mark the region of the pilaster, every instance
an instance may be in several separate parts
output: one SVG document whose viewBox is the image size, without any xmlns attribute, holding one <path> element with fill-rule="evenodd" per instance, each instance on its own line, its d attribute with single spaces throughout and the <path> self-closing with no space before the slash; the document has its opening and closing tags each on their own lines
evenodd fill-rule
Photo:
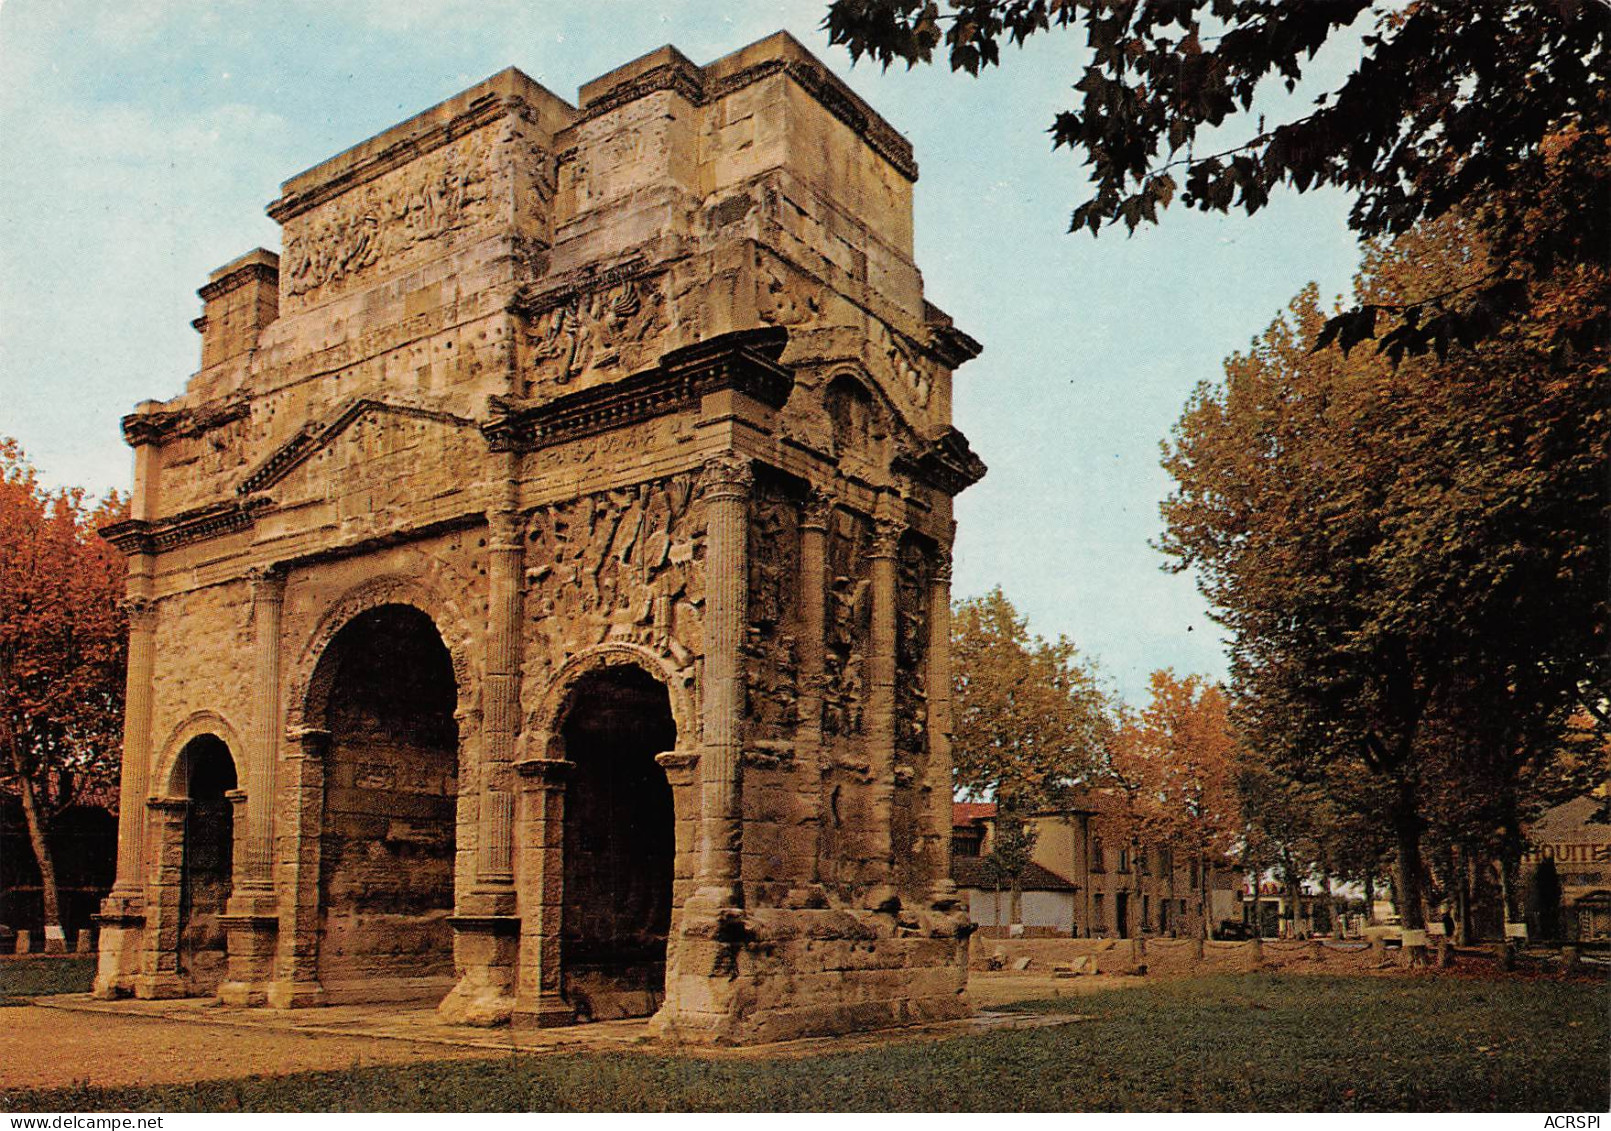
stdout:
<svg viewBox="0 0 1611 1131">
<path fill-rule="evenodd" d="M 174 998 L 184 996 L 185 990 L 178 966 L 185 843 L 185 827 L 189 804 L 185 798 L 147 798 L 143 807 L 147 810 L 154 843 L 146 895 L 146 925 L 141 950 L 140 974 L 134 979 L 133 990 L 135 996 L 144 999 Z"/>
<path fill-rule="evenodd" d="M 800 612 L 798 725 L 796 739 L 797 756 L 807 768 L 806 785 L 814 793 L 813 806 L 818 827 L 818 838 L 812 868 L 812 881 L 822 881 L 825 846 L 822 842 L 822 830 L 829 817 L 829 768 L 824 748 L 822 722 L 826 658 L 826 574 L 828 529 L 834 503 L 831 495 L 815 488 L 805 501 L 800 520 Z"/>
<path fill-rule="evenodd" d="M 322 849 L 321 838 L 329 732 L 311 728 L 297 728 L 287 731 L 279 799 L 281 807 L 276 841 L 279 864 L 279 919 L 273 978 L 267 992 L 268 1005 L 282 1009 L 324 1004 L 324 991 L 318 976 L 320 899 L 319 884 Z"/>
<path fill-rule="evenodd" d="M 147 553 L 131 555 L 124 607 L 129 619 L 129 646 L 125 684 L 125 710 L 120 782 L 118 850 L 116 877 L 112 891 L 103 902 L 98 921 L 101 927 L 98 967 L 93 992 L 96 997 L 110 998 L 134 992 L 141 961 L 142 932 L 144 928 L 146 805 L 149 787 L 155 632 L 159 612 L 151 597 L 153 557 Z M 136 450 L 141 454 L 150 451 L 147 445 Z"/>
<path fill-rule="evenodd" d="M 561 990 L 561 939 L 564 883 L 563 854 L 565 786 L 573 766 L 563 759 L 539 758 L 522 761 L 515 766 L 521 782 L 521 807 L 517 829 L 520 851 L 518 889 L 520 924 L 518 966 L 511 1023 L 517 1027 L 548 1027 L 574 1023 L 575 1011 L 565 1002 Z"/>
</svg>

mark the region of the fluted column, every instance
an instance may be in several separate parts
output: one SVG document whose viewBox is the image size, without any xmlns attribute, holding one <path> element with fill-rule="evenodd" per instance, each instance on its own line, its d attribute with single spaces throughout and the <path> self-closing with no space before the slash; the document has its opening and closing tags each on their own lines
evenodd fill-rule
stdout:
<svg viewBox="0 0 1611 1131">
<path fill-rule="evenodd" d="M 506 509 L 488 514 L 488 608 L 485 674 L 482 696 L 483 730 L 482 800 L 479 824 L 477 886 L 505 887 L 513 883 L 513 850 L 515 795 L 512 768 L 519 725 L 521 572 L 523 549 L 517 512 Z"/>
<path fill-rule="evenodd" d="M 822 879 L 823 847 L 820 830 L 828 819 L 829 797 L 822 729 L 825 659 L 826 563 L 828 525 L 832 515 L 833 497 L 814 489 L 803 506 L 800 525 L 800 620 L 798 698 L 797 750 L 809 760 L 808 789 L 815 792 L 815 810 L 819 828 L 818 843 L 812 869 L 812 880 Z"/>
<path fill-rule="evenodd" d="M 129 621 L 129 646 L 126 677 L 125 710 L 120 788 L 118 862 L 112 897 L 123 902 L 126 910 L 136 911 L 143 898 L 145 882 L 145 848 L 151 750 L 151 727 L 153 700 L 154 648 L 157 608 L 150 596 L 151 555 L 136 555 L 131 561 L 125 605 Z"/>
<path fill-rule="evenodd" d="M 706 462 L 700 482 L 706 517 L 705 605 L 701 774 L 702 838 L 697 901 L 718 906 L 741 905 L 740 743 L 744 688 L 740 649 L 746 616 L 748 504 L 754 485 L 750 460 L 723 454 Z"/>
<path fill-rule="evenodd" d="M 866 727 L 871 778 L 871 821 L 869 850 L 872 880 L 876 886 L 888 886 L 894 878 L 893 841 L 896 647 L 897 633 L 897 556 L 904 525 L 888 515 L 876 518 L 869 554 L 869 570 L 871 586 L 871 619 L 867 673 Z M 874 890 L 871 901 L 880 905 L 888 902 L 893 893 Z"/>
<path fill-rule="evenodd" d="M 280 635 L 286 576 L 280 569 L 254 570 L 250 577 L 254 632 L 254 671 L 252 735 L 247 789 L 245 858 L 237 874 L 236 887 L 254 893 L 271 891 L 274 850 L 274 805 L 280 737 L 283 729 L 280 687 Z"/>
<path fill-rule="evenodd" d="M 929 592 L 929 633 L 926 681 L 928 709 L 927 728 L 927 783 L 930 791 L 926 832 L 931 854 L 932 902 L 954 905 L 956 887 L 950 876 L 953 785 L 953 763 L 951 742 L 950 599 L 952 560 L 948 549 L 941 547 L 936 553 L 932 567 Z"/>
</svg>

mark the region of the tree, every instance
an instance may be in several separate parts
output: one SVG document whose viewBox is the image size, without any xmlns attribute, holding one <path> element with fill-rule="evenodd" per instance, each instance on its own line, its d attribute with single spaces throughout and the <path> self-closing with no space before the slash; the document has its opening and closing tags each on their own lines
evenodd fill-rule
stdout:
<svg viewBox="0 0 1611 1131">
<path fill-rule="evenodd" d="M 943 43 L 952 69 L 974 73 L 1000 62 L 1000 46 L 1057 29 L 1083 29 L 1089 53 L 1074 89 L 1079 104 L 1057 114 L 1050 127 L 1053 143 L 1084 155 L 1093 194 L 1072 213 L 1071 231 L 1152 222 L 1176 199 L 1197 210 L 1256 213 L 1282 186 L 1301 192 L 1330 185 L 1354 194 L 1350 225 L 1365 238 L 1395 236 L 1455 211 L 1487 210 L 1494 255 L 1487 271 L 1456 288 L 1424 294 L 1407 305 L 1363 301 L 1328 320 L 1320 340 L 1349 344 L 1375 336 L 1381 314 L 1393 328 L 1384 341 L 1396 354 L 1425 352 L 1441 342 L 1479 340 L 1527 307 L 1534 287 L 1571 278 L 1582 266 L 1611 266 L 1611 207 L 1607 207 L 1607 136 L 1593 128 L 1606 120 L 1611 88 L 1611 8 L 1591 0 L 1432 0 L 1301 3 L 1274 0 L 947 0 L 943 14 L 938 0 L 832 0 L 824 24 L 833 42 L 884 64 L 930 62 Z M 1357 24 L 1366 27 L 1361 61 L 1345 81 L 1306 104 L 1292 95 L 1318 50 Z M 1586 324 L 1553 323 L 1557 347 L 1588 351 L 1607 341 L 1604 319 Z M 1536 213 L 1546 188 L 1567 204 L 1545 218 Z M 1550 142 L 1565 135 L 1583 144 L 1551 157 Z M 1286 111 L 1271 125 L 1264 111 Z"/>
<path fill-rule="evenodd" d="M 1105 699 L 1092 668 L 1082 663 L 1072 642 L 1062 637 L 1052 643 L 1032 634 L 999 587 L 982 597 L 961 601 L 954 606 L 952 636 L 954 785 L 959 791 L 993 798 L 998 806 L 997 842 L 1012 851 L 997 860 L 998 875 L 1011 883 L 1013 916 L 1020 906 L 1019 880 L 1034 843 L 1012 832 L 1031 812 L 1060 802 L 1067 789 L 1092 775 L 1110 732 Z"/>
<path fill-rule="evenodd" d="M 97 528 L 124 515 L 125 502 L 114 493 L 91 508 L 80 489 L 45 491 L 15 440 L 0 437 L 0 786 L 18 796 L 41 877 L 45 926 L 59 928 L 62 922 L 58 884 L 48 837 L 53 820 L 89 787 L 114 782 L 119 764 L 126 642 L 126 618 L 121 608 L 126 560 L 96 535 Z"/>
<path fill-rule="evenodd" d="M 1387 789 L 1382 806 L 1395 841 L 1395 881 L 1407 927 L 1422 927 L 1422 841 L 1437 798 L 1480 782 L 1519 814 L 1514 788 L 1524 768 L 1550 756 L 1573 709 L 1606 700 L 1608 616 L 1604 579 L 1611 565 L 1602 532 L 1611 513 L 1605 359 L 1554 349 L 1553 318 L 1605 303 L 1603 288 L 1590 295 L 1573 279 L 1540 290 L 1526 314 L 1471 349 L 1452 343 L 1444 359 L 1422 358 L 1395 369 L 1383 357 L 1319 347 L 1325 320 L 1311 287 L 1247 354 L 1229 360 L 1223 386 L 1198 388 L 1164 458 L 1179 488 L 1164 505 L 1165 549 L 1178 569 L 1193 568 L 1219 619 L 1233 630 L 1232 679 L 1240 727 L 1249 742 L 1298 781 L 1321 781 L 1329 765 L 1369 774 Z M 1370 247 L 1356 293 L 1365 300 L 1409 303 L 1481 276 L 1489 265 L 1484 226 L 1463 216 Z"/>
<path fill-rule="evenodd" d="M 1052 642 L 1032 634 L 999 587 L 984 596 L 956 603 L 953 615 L 952 658 L 954 672 L 953 733 L 955 786 L 962 791 L 991 797 L 1002 804 L 1025 810 L 1057 802 L 1065 789 L 1091 774 L 1106 743 L 1109 727 L 1104 696 L 1093 670 L 1081 661 L 1073 643 L 1063 636 Z"/>
<path fill-rule="evenodd" d="M 1022 877 L 1032 860 L 1037 836 L 1036 828 L 1026 820 L 1026 813 L 1014 805 L 998 805 L 993 825 L 990 851 L 983 859 L 983 872 L 996 889 L 996 921 L 1000 925 L 1000 893 L 1004 884 L 1010 892 L 1009 923 L 1020 923 L 1022 919 Z"/>
<path fill-rule="evenodd" d="M 1154 672 L 1150 679 L 1150 700 L 1139 713 L 1125 715 L 1115 734 L 1108 770 L 1126 796 L 1133 796 L 1141 838 L 1182 848 L 1196 859 L 1205 938 L 1211 913 L 1211 869 L 1224 863 L 1237 849 L 1241 825 L 1235 775 L 1238 753 L 1224 689 L 1200 676 L 1178 677 L 1168 669 Z"/>
</svg>

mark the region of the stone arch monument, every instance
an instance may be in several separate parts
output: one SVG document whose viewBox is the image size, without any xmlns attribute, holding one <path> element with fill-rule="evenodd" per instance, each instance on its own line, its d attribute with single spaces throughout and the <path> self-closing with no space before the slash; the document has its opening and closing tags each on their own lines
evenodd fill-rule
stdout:
<svg viewBox="0 0 1611 1131">
<path fill-rule="evenodd" d="M 912 254 L 913 157 L 908 142 L 789 36 L 778 34 L 701 68 L 668 46 L 585 85 L 575 106 L 511 69 L 287 181 L 268 212 L 282 227 L 282 252 L 254 251 L 215 271 L 201 290 L 201 368 L 175 400 L 142 403 L 123 425 L 137 456 L 132 516 L 104 533 L 130 556 L 131 637 L 117 885 L 105 905 L 97 994 L 160 996 L 214 989 L 175 960 L 171 845 L 192 802 L 173 783 L 177 744 L 228 755 L 239 776 L 196 779 L 214 810 L 228 797 L 234 851 L 207 879 L 224 887 L 218 996 L 240 1006 L 421 999 L 456 1021 L 547 1025 L 651 1013 L 654 1032 L 685 1041 L 762 1041 L 964 1015 L 967 924 L 948 878 L 950 791 L 947 647 L 952 498 L 985 471 L 951 423 L 951 372 L 980 348 L 925 298 Z"/>
</svg>

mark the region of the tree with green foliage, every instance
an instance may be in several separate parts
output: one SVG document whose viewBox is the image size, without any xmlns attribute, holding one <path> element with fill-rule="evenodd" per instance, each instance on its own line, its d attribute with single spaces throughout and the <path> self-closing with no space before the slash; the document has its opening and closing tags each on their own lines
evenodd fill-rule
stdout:
<svg viewBox="0 0 1611 1131">
<path fill-rule="evenodd" d="M 1474 786 L 1498 790 L 1519 815 L 1515 788 L 1525 767 L 1552 756 L 1567 718 L 1586 704 L 1606 701 L 1608 624 L 1606 523 L 1610 517 L 1611 415 L 1603 356 L 1557 352 L 1549 321 L 1605 302 L 1574 281 L 1541 290 L 1526 315 L 1476 346 L 1394 367 L 1382 356 L 1321 347 L 1326 321 L 1312 287 L 1247 353 L 1227 361 L 1225 383 L 1197 389 L 1164 458 L 1178 488 L 1162 507 L 1168 530 L 1161 544 L 1177 569 L 1193 569 L 1219 620 L 1232 630 L 1232 678 L 1240 727 L 1248 741 L 1299 781 L 1318 781 L 1333 762 L 1370 775 L 1385 789 L 1384 810 L 1395 841 L 1395 883 L 1406 927 L 1422 927 L 1423 837 L 1439 799 Z M 1364 300 L 1407 304 L 1481 276 L 1489 265 L 1483 226 L 1462 217 L 1453 217 L 1369 249 L 1356 293 Z"/>
<path fill-rule="evenodd" d="M 1052 642 L 1032 633 L 999 587 L 984 596 L 960 601 L 954 606 L 952 642 L 954 775 L 957 789 L 1025 812 L 1057 802 L 1068 788 L 1090 776 L 1107 744 L 1110 730 L 1106 698 L 1092 666 L 1082 661 L 1073 643 L 1063 636 Z"/>
<path fill-rule="evenodd" d="M 954 605 L 952 634 L 954 786 L 959 792 L 994 799 L 998 816 L 993 835 L 996 873 L 1011 886 L 1014 922 L 1020 910 L 1019 880 L 1033 850 L 1033 836 L 1023 820 L 1036 810 L 1060 803 L 1072 786 L 1090 778 L 1099 767 L 1111 730 L 1106 697 L 1091 666 L 1082 662 L 1073 643 L 1063 636 L 1050 642 L 1031 632 L 999 587 L 984 596 L 960 601 Z"/>
<path fill-rule="evenodd" d="M 1386 330 L 1382 344 L 1394 357 L 1480 341 L 1527 309 L 1537 288 L 1611 265 L 1611 220 L 1607 184 L 1611 140 L 1598 127 L 1611 117 L 1611 7 L 1594 0 L 1447 0 L 1290 2 L 1286 0 L 944 0 L 872 0 L 832 0 L 824 22 L 832 42 L 881 63 L 929 63 L 942 48 L 952 68 L 974 74 L 1001 62 L 1001 46 L 1048 33 L 1083 31 L 1085 49 L 1072 104 L 1049 123 L 1053 144 L 1079 154 L 1088 168 L 1092 194 L 1072 212 L 1071 231 L 1122 223 L 1131 232 L 1177 200 L 1201 211 L 1256 213 L 1277 190 L 1343 189 L 1355 198 L 1349 223 L 1363 238 L 1393 237 L 1456 211 L 1485 213 L 1492 255 L 1485 270 L 1450 288 L 1426 291 L 1404 302 L 1361 301 L 1328 319 L 1317 340 L 1351 345 Z M 1322 47 L 1353 34 L 1362 28 L 1362 57 L 1346 79 L 1310 101 L 1294 95 Z M 1604 320 L 1588 323 L 1550 322 L 1551 348 L 1588 352 L 1607 343 Z M 1542 216 L 1536 203 L 1548 194 L 1562 203 Z M 1566 154 L 1550 145 L 1561 136 L 1574 140 Z"/>
<path fill-rule="evenodd" d="M 1026 819 L 1027 813 L 1010 803 L 997 807 L 991 830 L 991 848 L 982 861 L 984 876 L 996 888 L 996 923 L 1001 924 L 999 899 L 1003 887 L 1009 891 L 1009 924 L 1022 923 L 1022 878 L 1032 860 L 1037 837 L 1036 827 Z"/>
</svg>

